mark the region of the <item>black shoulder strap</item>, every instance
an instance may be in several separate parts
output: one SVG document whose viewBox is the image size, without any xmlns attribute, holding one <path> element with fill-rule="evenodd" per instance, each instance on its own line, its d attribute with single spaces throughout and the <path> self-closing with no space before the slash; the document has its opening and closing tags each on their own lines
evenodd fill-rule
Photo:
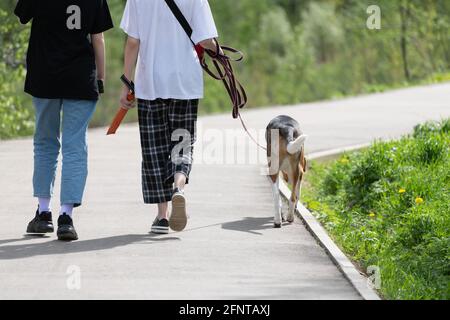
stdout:
<svg viewBox="0 0 450 320">
<path fill-rule="evenodd" d="M 191 41 L 192 42 L 193 42 L 191 38 L 193 31 L 190 25 L 174 0 L 165 0 L 166 3 L 184 30 Z"/>
</svg>

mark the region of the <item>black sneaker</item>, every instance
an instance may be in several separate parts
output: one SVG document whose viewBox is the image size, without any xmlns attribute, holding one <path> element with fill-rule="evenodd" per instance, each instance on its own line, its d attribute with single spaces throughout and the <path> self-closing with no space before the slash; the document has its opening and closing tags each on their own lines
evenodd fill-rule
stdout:
<svg viewBox="0 0 450 320">
<path fill-rule="evenodd" d="M 58 240 L 67 241 L 69 241 L 78 240 L 78 236 L 75 229 L 73 225 L 73 221 L 71 217 L 64 213 L 64 214 L 60 215 L 58 219 L 58 227 L 57 234 Z"/>
<path fill-rule="evenodd" d="M 54 227 L 52 221 L 52 213 L 50 212 L 42 212 L 40 215 L 38 210 L 37 209 L 35 218 L 30 222 L 29 222 L 26 233 L 34 233 L 39 234 L 50 233 L 54 232 Z"/>
<path fill-rule="evenodd" d="M 171 229 L 178 232 L 184 230 L 187 224 L 188 217 L 186 211 L 186 199 L 183 191 L 178 188 L 176 188 L 173 193 L 172 200 L 172 211 L 169 220 L 169 224 Z"/>
<path fill-rule="evenodd" d="M 151 229 L 151 233 L 160 234 L 168 234 L 169 232 L 169 221 L 166 219 L 161 219 L 156 218 L 153 223 Z"/>
</svg>

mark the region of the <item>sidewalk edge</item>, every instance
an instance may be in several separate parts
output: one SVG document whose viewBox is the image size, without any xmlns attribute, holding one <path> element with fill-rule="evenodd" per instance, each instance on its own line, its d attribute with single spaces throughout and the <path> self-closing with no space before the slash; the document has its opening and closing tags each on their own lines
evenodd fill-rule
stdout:
<svg viewBox="0 0 450 320">
<path fill-rule="evenodd" d="M 358 293 L 364 300 L 381 300 L 381 299 L 375 290 L 370 286 L 367 278 L 359 272 L 350 260 L 334 242 L 320 223 L 308 209 L 303 204 L 299 203 L 296 209 L 296 213 L 300 218 L 307 229 L 325 250 L 333 262 Z M 318 159 L 336 156 L 344 152 L 348 152 L 358 150 L 366 147 L 370 144 L 362 144 L 360 145 L 347 147 L 321 152 L 314 153 L 309 155 L 307 159 Z M 280 192 L 284 198 L 289 199 L 291 193 L 287 185 L 283 181 L 280 185 Z"/>
</svg>

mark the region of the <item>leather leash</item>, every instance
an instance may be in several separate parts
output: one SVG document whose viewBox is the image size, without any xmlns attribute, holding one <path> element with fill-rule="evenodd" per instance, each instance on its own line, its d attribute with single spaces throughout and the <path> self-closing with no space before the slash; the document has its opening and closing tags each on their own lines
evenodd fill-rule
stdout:
<svg viewBox="0 0 450 320">
<path fill-rule="evenodd" d="M 258 143 L 258 142 L 250 133 L 240 113 L 240 109 L 244 108 L 248 101 L 247 95 L 245 90 L 241 83 L 236 79 L 231 62 L 241 62 L 244 58 L 244 54 L 240 51 L 228 46 L 221 46 L 216 39 L 216 52 L 206 49 L 194 43 L 192 39 L 193 30 L 174 0 L 164 0 L 186 33 L 196 50 L 202 67 L 205 72 L 215 80 L 222 81 L 231 100 L 232 104 L 232 115 L 234 119 L 239 118 L 243 128 L 252 141 L 259 147 L 266 151 L 267 148 Z M 206 54 L 210 57 L 217 72 L 211 70 L 206 62 Z M 237 56 L 234 58 L 224 53 L 226 52 Z"/>
<path fill-rule="evenodd" d="M 222 81 L 231 100 L 233 109 L 232 110 L 232 115 L 234 119 L 239 118 L 243 128 L 252 141 L 259 147 L 266 151 L 268 149 L 261 145 L 253 136 L 249 131 L 241 115 L 240 110 L 247 104 L 248 100 L 246 92 L 244 88 L 236 78 L 234 72 L 231 62 L 241 62 L 244 58 L 243 53 L 231 47 L 225 46 L 220 46 L 216 39 L 216 52 L 206 49 L 205 51 L 211 59 L 216 70 L 216 74 L 211 70 L 206 62 L 206 59 L 205 55 L 200 56 L 200 63 L 204 71 L 214 79 L 217 80 Z M 233 58 L 225 54 L 225 52 L 229 52 L 238 56 Z"/>
</svg>

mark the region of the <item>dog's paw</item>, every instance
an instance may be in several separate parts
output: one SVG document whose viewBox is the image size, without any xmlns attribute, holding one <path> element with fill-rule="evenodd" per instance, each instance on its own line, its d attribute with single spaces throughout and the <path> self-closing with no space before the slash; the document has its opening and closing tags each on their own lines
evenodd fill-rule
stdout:
<svg viewBox="0 0 450 320">
<path fill-rule="evenodd" d="M 295 219 L 295 216 L 293 215 L 288 215 L 286 219 L 288 223 L 293 223 Z"/>
<path fill-rule="evenodd" d="M 281 228 L 281 223 L 274 223 L 274 228 Z"/>
</svg>

